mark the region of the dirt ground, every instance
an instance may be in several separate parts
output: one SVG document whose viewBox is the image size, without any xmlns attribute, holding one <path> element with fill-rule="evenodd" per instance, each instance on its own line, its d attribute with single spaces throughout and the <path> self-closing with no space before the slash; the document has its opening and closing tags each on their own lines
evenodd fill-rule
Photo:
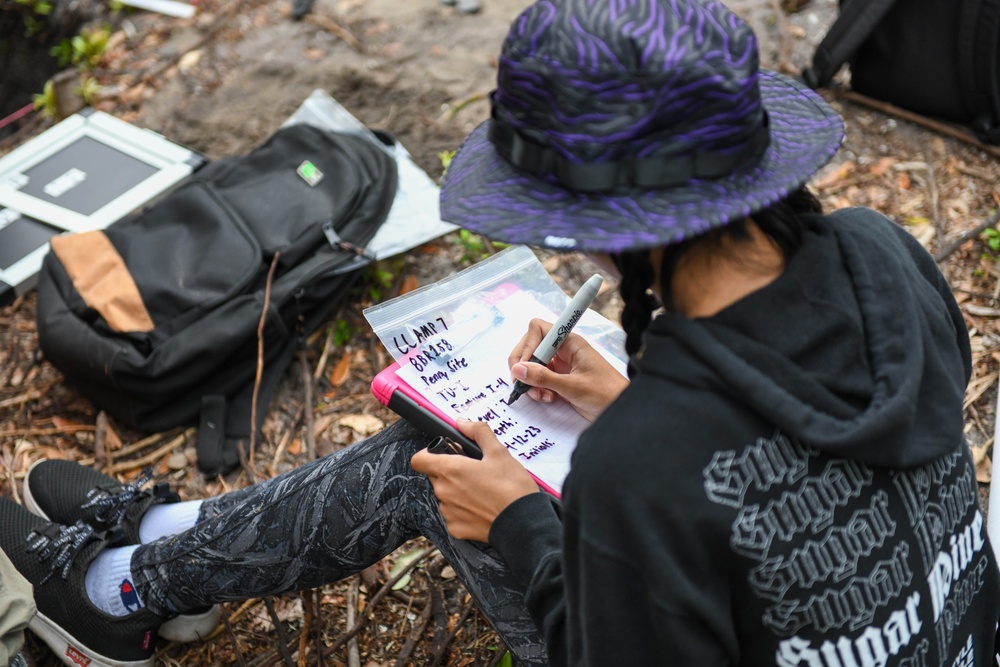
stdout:
<svg viewBox="0 0 1000 667">
<path fill-rule="evenodd" d="M 497 54 L 509 24 L 528 3 L 524 0 L 483 0 L 482 12 L 467 16 L 434 0 L 318 0 L 303 21 L 292 21 L 290 2 L 259 0 L 202 0 L 194 19 L 182 20 L 141 12 L 103 16 L 115 29 L 111 48 L 94 73 L 103 87 L 99 108 L 216 158 L 247 152 L 270 135 L 314 89 L 324 89 L 369 127 L 392 133 L 434 179 L 441 174 L 440 152 L 453 150 L 488 113 L 485 95 L 494 86 Z M 847 142 L 831 164 L 812 180 L 825 206 L 869 205 L 906 226 L 933 254 L 949 251 L 940 263 L 966 313 L 974 348 L 974 373 L 967 400 L 967 435 L 978 463 L 984 502 L 987 496 L 1000 353 L 997 254 L 979 238 L 951 243 L 989 218 L 1000 203 L 998 157 L 969 144 L 826 93 L 848 122 Z M 502 664 L 503 648 L 438 555 L 419 539 L 357 578 L 300 595 L 225 605 L 226 622 L 204 643 L 163 645 L 157 654 L 163 665 L 241 664 L 474 665 Z M 97 413 L 39 353 L 34 325 L 34 294 L 0 310 L 0 430 L 0 495 L 19 497 L 20 480 L 34 459 L 67 456 L 129 478 L 149 462 L 187 498 L 200 498 L 250 483 L 245 471 L 207 482 L 194 472 L 191 433 L 137 434 Z M 369 378 L 388 361 L 360 315 L 377 290 L 382 299 L 444 277 L 490 249 L 454 234 L 382 265 L 350 306 L 316 334 L 289 373 L 270 411 L 255 465 L 266 476 L 305 463 L 312 434 L 319 456 L 352 444 L 395 418 L 368 395 Z M 779 9 L 779 0 L 727 0 L 759 33 L 763 65 L 791 72 L 806 65 L 812 49 L 835 16 L 836 0 L 813 0 L 793 15 Z M 578 257 L 543 255 L 547 267 L 569 291 L 593 269 Z M 412 556 L 413 578 L 405 588 L 386 594 L 384 583 Z M 48 125 L 37 118 L 0 146 L 3 153 Z M 608 317 L 616 317 L 618 301 L 609 291 L 596 304 Z M 30 642 L 39 665 L 57 664 L 42 644 Z M 347 640 L 356 618 L 364 625 L 353 642 Z M 316 378 L 308 405 L 303 377 Z M 351 334 L 335 345 L 334 330 Z"/>
</svg>

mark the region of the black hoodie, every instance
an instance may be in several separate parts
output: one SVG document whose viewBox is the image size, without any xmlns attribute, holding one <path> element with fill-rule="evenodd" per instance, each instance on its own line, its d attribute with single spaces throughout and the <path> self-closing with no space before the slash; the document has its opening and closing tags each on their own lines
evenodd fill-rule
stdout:
<svg viewBox="0 0 1000 667">
<path fill-rule="evenodd" d="M 1000 608 L 1000 578 L 978 503 L 978 485 L 963 434 L 963 397 L 970 373 L 969 341 L 962 316 L 933 260 L 905 231 L 869 209 L 852 209 L 810 218 L 804 244 L 775 281 L 709 318 L 692 320 L 672 313 L 659 316 L 649 328 L 633 384 L 581 437 L 565 487 L 562 523 L 542 493 L 518 500 L 496 519 L 489 538 L 528 588 L 528 608 L 546 637 L 551 661 L 558 665 L 778 665 L 782 667 L 967 666 L 992 664 L 994 634 Z"/>
</svg>

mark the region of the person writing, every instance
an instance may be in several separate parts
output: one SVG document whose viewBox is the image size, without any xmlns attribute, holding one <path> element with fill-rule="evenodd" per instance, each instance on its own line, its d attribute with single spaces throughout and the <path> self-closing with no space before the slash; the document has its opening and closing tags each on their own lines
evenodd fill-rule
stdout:
<svg viewBox="0 0 1000 667">
<path fill-rule="evenodd" d="M 401 421 L 364 443 L 258 485 L 207 500 L 173 504 L 62 462 L 38 463 L 26 479 L 26 502 L 47 520 L 8 502 L 0 504 L 0 545 L 35 587 L 42 629 L 58 626 L 63 643 L 98 663 L 149 664 L 142 641 L 168 618 L 218 602 L 319 586 L 356 572 L 420 533 L 439 546 L 521 665 L 773 664 L 778 666 L 993 665 L 1000 594 L 1000 572 L 984 526 L 972 462 L 963 437 L 962 401 L 971 366 L 967 331 L 950 290 L 930 257 L 906 232 L 872 210 L 853 208 L 825 215 L 803 184 L 834 155 L 844 137 L 841 119 L 819 96 L 788 77 L 759 69 L 754 33 L 720 3 L 694 0 L 545 0 L 529 6 L 515 22 L 502 48 L 491 116 L 459 148 L 441 186 L 442 217 L 495 240 L 586 253 L 619 276 L 631 381 L 615 373 L 583 339 L 571 335 L 547 367 L 527 362 L 548 326 L 535 320 L 510 356 L 512 377 L 533 386 L 523 400 L 566 400 L 591 421 L 575 451 L 559 510 L 481 422 L 458 425 L 484 451 L 482 460 L 423 452 L 429 439 Z M 122 526 L 134 545 L 108 545 L 106 524 Z M 101 644 L 86 632 L 95 626 L 118 642 Z"/>
</svg>

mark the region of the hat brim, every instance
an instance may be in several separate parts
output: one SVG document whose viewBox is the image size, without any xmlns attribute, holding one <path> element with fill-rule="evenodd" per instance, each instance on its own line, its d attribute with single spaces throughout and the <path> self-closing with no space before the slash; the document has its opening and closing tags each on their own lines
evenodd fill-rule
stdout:
<svg viewBox="0 0 1000 667">
<path fill-rule="evenodd" d="M 761 96 L 770 121 L 770 145 L 756 164 L 716 180 L 694 180 L 680 186 L 651 190 L 632 189 L 605 194 L 583 194 L 517 171 L 499 154 L 489 139 L 489 119 L 477 127 L 464 142 L 449 165 L 441 189 L 441 219 L 498 241 L 569 251 L 592 252 L 617 252 L 677 243 L 729 222 L 746 217 L 781 200 L 803 184 L 836 153 L 844 138 L 843 120 L 819 95 L 794 79 L 772 72 L 760 71 Z"/>
</svg>

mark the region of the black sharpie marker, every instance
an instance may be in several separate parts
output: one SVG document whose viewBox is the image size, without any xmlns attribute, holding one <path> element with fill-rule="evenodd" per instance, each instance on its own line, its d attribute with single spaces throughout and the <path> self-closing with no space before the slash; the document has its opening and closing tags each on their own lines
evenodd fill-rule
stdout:
<svg viewBox="0 0 1000 667">
<path fill-rule="evenodd" d="M 548 364 L 597 295 L 603 282 L 602 276 L 595 274 L 586 281 L 554 323 L 552 327 L 536 349 L 529 361 L 543 365 Z M 517 379 L 507 402 L 509 406 L 530 389 L 529 385 Z"/>
</svg>

